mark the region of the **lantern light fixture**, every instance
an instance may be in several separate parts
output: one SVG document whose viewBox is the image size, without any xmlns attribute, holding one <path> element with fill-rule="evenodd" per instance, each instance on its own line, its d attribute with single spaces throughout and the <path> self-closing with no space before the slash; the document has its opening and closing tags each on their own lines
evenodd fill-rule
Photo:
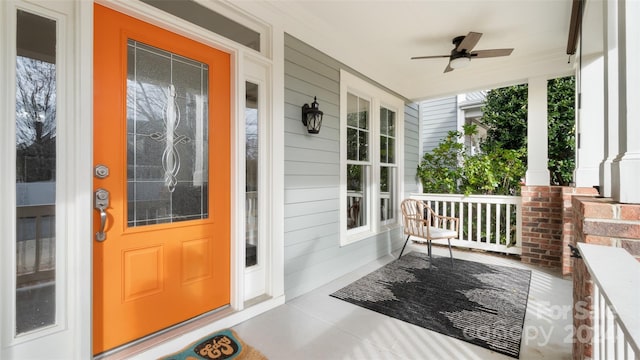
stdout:
<svg viewBox="0 0 640 360">
<path fill-rule="evenodd" d="M 302 122 L 307 129 L 308 133 L 313 134 L 318 134 L 320 130 L 323 116 L 323 112 L 319 109 L 319 105 L 315 96 L 313 103 L 309 104 L 304 104 L 302 107 Z"/>
</svg>

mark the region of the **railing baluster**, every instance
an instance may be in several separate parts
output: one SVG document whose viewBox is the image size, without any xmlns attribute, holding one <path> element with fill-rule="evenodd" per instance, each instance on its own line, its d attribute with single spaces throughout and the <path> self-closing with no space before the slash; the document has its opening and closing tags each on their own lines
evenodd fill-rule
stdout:
<svg viewBox="0 0 640 360">
<path fill-rule="evenodd" d="M 506 218 L 505 224 L 505 228 L 506 234 L 505 232 L 506 237 L 506 241 L 505 245 L 508 246 L 511 244 L 511 204 L 505 204 Z"/>
<path fill-rule="evenodd" d="M 624 349 L 625 341 L 624 336 L 620 327 L 617 321 L 616 320 L 615 327 L 615 334 L 614 338 L 615 346 L 615 358 L 618 359 L 623 359 L 624 355 Z"/>
<path fill-rule="evenodd" d="M 501 238 L 500 240 L 501 234 L 501 223 L 500 219 L 501 215 L 501 204 L 495 204 L 496 208 L 496 219 L 495 226 L 496 240 L 496 244 L 501 244 Z"/>
<path fill-rule="evenodd" d="M 460 224 L 459 225 L 459 240 L 463 240 L 464 219 L 464 204 L 462 201 L 458 203 L 459 213 Z"/>
<path fill-rule="evenodd" d="M 477 244 L 478 243 L 482 241 L 480 241 L 481 237 L 481 221 L 482 217 L 481 216 L 481 212 L 482 204 L 480 203 L 476 203 L 477 222 L 476 223 L 477 229 L 476 227 L 477 236 L 475 240 Z"/>
<path fill-rule="evenodd" d="M 593 288 L 593 292 L 592 299 L 593 299 L 591 319 L 592 323 L 592 360 L 599 360 L 601 357 L 601 349 L 599 340 L 601 327 L 600 324 L 600 310 L 601 302 L 600 291 L 599 287 L 594 284 Z M 578 332 L 578 335 L 581 336 L 581 332 Z"/>
<path fill-rule="evenodd" d="M 485 228 L 486 234 L 486 243 L 489 244 L 491 243 L 491 206 L 488 202 L 485 206 L 486 210 L 485 218 L 485 222 L 486 230 Z"/>
<path fill-rule="evenodd" d="M 607 303 L 605 316 L 606 322 L 605 346 L 606 354 L 607 359 L 611 358 L 612 359 L 616 358 L 615 357 L 614 334 L 615 329 L 614 328 L 613 314 L 609 305 Z"/>
<path fill-rule="evenodd" d="M 473 225 L 472 217 L 473 209 L 473 204 L 472 202 L 468 202 L 468 209 L 467 213 L 468 223 L 467 240 L 470 242 L 472 241 Z"/>
<path fill-rule="evenodd" d="M 606 359 L 606 346 L 605 342 L 606 332 L 606 304 L 602 295 L 600 294 L 600 298 L 599 317 L 598 317 L 600 325 L 599 332 L 598 341 L 600 345 L 600 358 Z"/>
</svg>

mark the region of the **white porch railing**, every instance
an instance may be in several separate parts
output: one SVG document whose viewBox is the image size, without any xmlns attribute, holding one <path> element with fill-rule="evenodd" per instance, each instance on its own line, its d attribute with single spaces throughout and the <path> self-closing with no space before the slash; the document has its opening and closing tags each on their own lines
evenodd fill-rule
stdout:
<svg viewBox="0 0 640 360">
<path fill-rule="evenodd" d="M 245 195 L 245 208 L 246 224 L 245 222 L 246 230 L 246 242 L 253 245 L 257 245 L 258 228 L 258 224 L 257 220 L 258 216 L 258 195 L 257 191 L 247 191 Z"/>
<path fill-rule="evenodd" d="M 635 360 L 640 359 L 640 312 L 637 308 L 640 304 L 640 262 L 636 261 L 625 249 L 580 243 L 578 248 L 593 281 L 592 308 L 592 359 L 616 359 Z M 583 330 L 576 334 L 585 334 Z"/>
<path fill-rule="evenodd" d="M 16 253 L 17 287 L 19 288 L 39 283 L 53 281 L 55 277 L 55 205 L 30 205 L 30 206 L 17 206 L 17 234 Z"/>
<path fill-rule="evenodd" d="M 475 195 L 466 196 L 459 194 L 427 194 L 417 193 L 411 194 L 411 198 L 425 201 L 437 214 L 458 217 L 459 219 L 459 238 L 451 241 L 452 245 L 462 247 L 512 254 L 521 254 L 522 222 L 521 197 L 509 196 Z"/>
</svg>

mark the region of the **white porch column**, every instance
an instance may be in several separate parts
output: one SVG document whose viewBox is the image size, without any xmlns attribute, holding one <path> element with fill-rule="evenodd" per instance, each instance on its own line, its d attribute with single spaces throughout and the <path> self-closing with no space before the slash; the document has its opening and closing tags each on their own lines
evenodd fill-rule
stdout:
<svg viewBox="0 0 640 360">
<path fill-rule="evenodd" d="M 574 176 L 575 187 L 591 187 L 600 184 L 600 165 L 604 158 L 604 105 L 604 43 L 602 31 L 592 31 L 584 33 L 580 40 L 580 51 L 582 55 L 580 60 L 579 83 L 580 101 L 576 111 L 576 127 L 578 139 L 576 149 L 576 158 Z M 603 29 L 603 8 L 606 2 L 596 1 L 588 1 L 586 6 L 583 18 L 583 27 L 593 29 Z"/>
<path fill-rule="evenodd" d="M 528 85 L 528 104 L 527 137 L 528 166 L 525 182 L 527 186 L 541 185 L 545 186 L 550 184 L 550 174 L 548 168 L 548 132 L 547 109 L 547 79 L 544 77 L 529 78 Z"/>
<path fill-rule="evenodd" d="M 604 159 L 600 166 L 600 195 L 607 197 L 612 197 L 612 163 L 618 153 L 618 56 L 617 1 L 607 1 L 604 5 L 604 13 L 603 17 L 604 25 L 604 65 L 605 69 L 604 78 L 604 108 L 605 112 L 604 125 Z"/>
<path fill-rule="evenodd" d="M 576 126 L 579 139 L 577 143 L 574 181 L 576 187 L 591 187 L 600 183 L 600 163 L 604 157 L 604 141 L 603 130 L 604 106 L 603 102 L 604 92 L 604 71 L 603 58 L 601 54 L 595 54 L 583 58 L 581 62 L 580 81 L 581 100 L 580 107 L 576 109 L 578 114 Z"/>
<path fill-rule="evenodd" d="M 640 203 L 640 137 L 640 70 L 638 64 L 640 64 L 640 43 L 637 38 L 640 31 L 640 2 L 636 0 L 623 0 L 618 3 L 618 59 L 619 71 L 618 75 L 619 105 L 619 143 L 618 156 L 613 160 L 612 175 L 612 195 L 613 199 L 622 203 Z"/>
</svg>

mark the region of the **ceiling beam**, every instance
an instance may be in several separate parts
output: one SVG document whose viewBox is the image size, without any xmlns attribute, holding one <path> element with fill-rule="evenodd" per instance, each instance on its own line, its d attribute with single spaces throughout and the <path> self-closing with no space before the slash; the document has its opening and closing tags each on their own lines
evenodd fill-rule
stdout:
<svg viewBox="0 0 640 360">
<path fill-rule="evenodd" d="M 574 55 L 576 52 L 578 39 L 580 32 L 582 21 L 583 10 L 583 6 L 584 0 L 572 0 L 572 8 L 570 20 L 568 40 L 567 45 L 567 49 L 566 51 L 568 55 Z"/>
</svg>

